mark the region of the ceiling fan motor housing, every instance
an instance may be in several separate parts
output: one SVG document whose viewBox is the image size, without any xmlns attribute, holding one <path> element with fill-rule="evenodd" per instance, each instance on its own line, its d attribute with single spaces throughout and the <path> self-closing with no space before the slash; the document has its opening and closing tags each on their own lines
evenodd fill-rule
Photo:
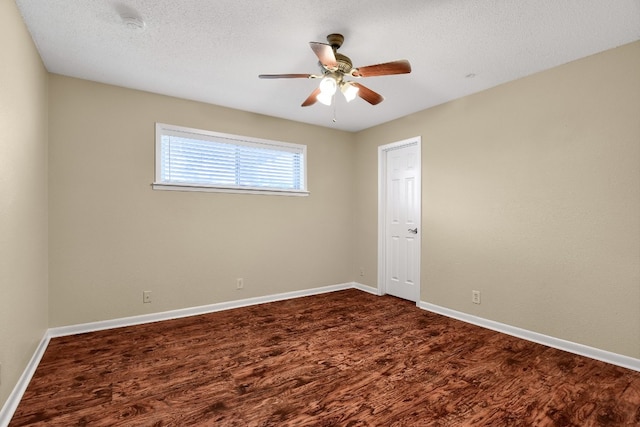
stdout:
<svg viewBox="0 0 640 427">
<path fill-rule="evenodd" d="M 341 72 L 342 73 L 347 74 L 351 71 L 352 67 L 352 63 L 350 59 L 346 56 L 342 54 L 338 53 L 335 53 L 336 60 L 337 64 L 337 71 Z"/>
<path fill-rule="evenodd" d="M 333 66 L 329 71 L 336 72 L 343 74 L 347 74 L 351 71 L 352 67 L 352 62 L 350 58 L 343 54 L 336 52 L 342 45 L 344 41 L 344 35 L 335 33 L 333 34 L 329 34 L 327 37 L 328 44 L 333 48 L 335 58 L 337 63 L 337 66 L 334 70 Z"/>
</svg>

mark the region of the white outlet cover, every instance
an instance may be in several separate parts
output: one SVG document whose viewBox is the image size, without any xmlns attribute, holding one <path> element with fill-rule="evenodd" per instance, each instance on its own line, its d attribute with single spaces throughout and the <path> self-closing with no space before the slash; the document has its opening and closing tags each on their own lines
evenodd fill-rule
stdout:
<svg viewBox="0 0 640 427">
<path fill-rule="evenodd" d="M 480 304 L 481 302 L 480 295 L 480 291 L 472 291 L 472 302 L 476 304 Z"/>
</svg>

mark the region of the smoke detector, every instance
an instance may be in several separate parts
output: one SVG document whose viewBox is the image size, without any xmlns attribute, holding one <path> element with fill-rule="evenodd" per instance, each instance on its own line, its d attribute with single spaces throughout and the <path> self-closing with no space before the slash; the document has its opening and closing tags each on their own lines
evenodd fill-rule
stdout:
<svg viewBox="0 0 640 427">
<path fill-rule="evenodd" d="M 125 15 L 121 16 L 123 24 L 124 24 L 126 28 L 136 31 L 140 31 L 144 30 L 146 24 L 145 23 L 140 17 L 134 16 Z"/>
</svg>

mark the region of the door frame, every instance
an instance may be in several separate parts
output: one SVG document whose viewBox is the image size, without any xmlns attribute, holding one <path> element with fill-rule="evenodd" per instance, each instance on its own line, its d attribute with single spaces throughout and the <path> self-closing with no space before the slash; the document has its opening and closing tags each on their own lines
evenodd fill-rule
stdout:
<svg viewBox="0 0 640 427">
<path fill-rule="evenodd" d="M 422 199 L 421 184 L 422 168 L 421 145 L 421 136 L 416 136 L 411 138 L 383 145 L 378 147 L 378 294 L 383 295 L 387 293 L 385 281 L 386 273 L 386 218 L 386 198 L 387 190 L 386 185 L 387 171 L 387 156 L 391 151 L 409 146 L 416 146 L 419 158 L 416 185 L 416 191 L 418 191 L 418 205 L 417 226 L 419 230 L 417 237 L 418 241 L 417 250 L 418 263 L 416 272 L 418 279 L 416 305 L 420 303 L 421 287 L 422 285 L 420 263 L 421 265 L 421 240 L 422 230 L 421 226 L 422 212 Z"/>
</svg>

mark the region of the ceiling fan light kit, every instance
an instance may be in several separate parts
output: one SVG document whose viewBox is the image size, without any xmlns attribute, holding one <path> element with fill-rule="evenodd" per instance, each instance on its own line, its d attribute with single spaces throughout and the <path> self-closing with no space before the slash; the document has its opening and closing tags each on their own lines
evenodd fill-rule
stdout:
<svg viewBox="0 0 640 427">
<path fill-rule="evenodd" d="M 322 79 L 319 86 L 321 93 L 329 95 L 333 95 L 336 92 L 337 88 L 337 83 L 333 76 L 328 75 Z"/>
<path fill-rule="evenodd" d="M 410 61 L 402 60 L 356 68 L 353 67 L 352 62 L 347 56 L 337 52 L 344 41 L 344 37 L 340 34 L 328 34 L 327 39 L 328 43 L 309 42 L 311 48 L 318 58 L 322 74 L 318 75 L 310 74 L 263 74 L 258 77 L 264 79 L 289 78 L 300 78 L 321 79 L 320 84 L 302 104 L 303 107 L 312 105 L 317 101 L 325 105 L 330 106 L 338 87 L 349 103 L 358 96 L 372 105 L 376 105 L 383 101 L 384 97 L 363 85 L 355 82 L 344 80 L 346 77 L 359 79 L 365 77 L 381 76 L 399 74 L 406 74 L 411 72 Z"/>
<path fill-rule="evenodd" d="M 330 106 L 332 102 L 333 96 L 333 94 L 326 93 L 321 91 L 316 97 L 316 100 L 321 103 L 325 105 Z"/>
<path fill-rule="evenodd" d="M 347 102 L 351 102 L 357 96 L 359 89 L 359 88 L 353 85 L 349 82 L 343 82 L 341 86 L 341 91 L 347 101 Z"/>
</svg>

